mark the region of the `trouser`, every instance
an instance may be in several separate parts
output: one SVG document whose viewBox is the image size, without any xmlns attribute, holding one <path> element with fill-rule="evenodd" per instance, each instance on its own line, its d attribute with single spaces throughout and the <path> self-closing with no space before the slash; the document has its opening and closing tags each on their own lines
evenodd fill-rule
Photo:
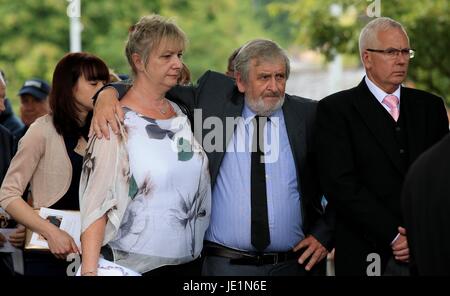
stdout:
<svg viewBox="0 0 450 296">
<path fill-rule="evenodd" d="M 207 242 L 204 246 L 203 252 L 204 256 L 204 260 L 202 270 L 202 275 L 209 276 L 300 276 L 325 275 L 326 265 L 326 260 L 323 260 L 315 265 L 311 271 L 306 271 L 304 265 L 298 263 L 298 259 L 302 252 L 292 252 L 292 251 L 277 253 L 267 253 L 257 254 L 228 248 L 215 243 Z"/>
<path fill-rule="evenodd" d="M 409 264 L 407 263 L 400 262 L 394 259 L 394 257 L 391 257 L 388 262 L 384 272 L 382 276 L 409 276 L 410 274 L 409 268 Z"/>
<path fill-rule="evenodd" d="M 48 252 L 28 251 L 24 251 L 24 276 L 67 276 L 67 268 L 70 263 L 65 260 L 56 258 L 53 254 Z"/>
</svg>

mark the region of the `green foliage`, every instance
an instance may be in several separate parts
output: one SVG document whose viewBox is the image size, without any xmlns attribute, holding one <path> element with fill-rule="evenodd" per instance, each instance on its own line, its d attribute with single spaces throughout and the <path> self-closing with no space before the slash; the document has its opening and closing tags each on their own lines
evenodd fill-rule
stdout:
<svg viewBox="0 0 450 296">
<path fill-rule="evenodd" d="M 7 93 L 14 103 L 17 99 L 16 93 L 25 79 L 35 76 L 50 80 L 56 62 L 68 48 L 68 36 L 69 28 L 64 18 L 66 6 L 66 1 L 54 0 L 26 1 L 16 1 L 0 0 L 0 66 L 5 72 L 9 83 Z"/>
<path fill-rule="evenodd" d="M 274 39 L 287 48 L 293 45 L 302 49 L 311 48 L 320 50 L 329 61 L 336 53 L 357 55 L 359 30 L 370 20 L 365 11 L 372 2 L 364 0 L 202 0 L 143 0 L 123 1 L 101 0 L 82 0 L 81 8 L 82 36 L 82 48 L 103 58 L 112 69 L 119 73 L 130 73 L 124 53 L 124 46 L 129 27 L 143 15 L 155 13 L 174 18 L 187 34 L 190 41 L 184 60 L 190 67 L 194 82 L 207 68 L 225 72 L 228 57 L 232 51 L 250 39 L 261 37 Z M 53 70 L 57 62 L 69 49 L 69 19 L 66 13 L 68 0 L 0 0 L 0 67 L 6 72 L 8 80 L 8 96 L 17 102 L 17 92 L 24 80 L 31 77 L 40 77 L 51 81 Z M 420 1 L 394 0 L 381 0 L 382 14 L 400 20 L 407 28 L 411 41 L 411 46 L 417 49 L 417 58 L 411 62 L 410 76 L 418 86 L 446 97 L 450 103 L 448 92 L 450 85 L 450 58 L 446 53 L 450 42 L 446 32 L 450 26 L 449 0 Z"/>
<path fill-rule="evenodd" d="M 256 12 L 264 12 L 264 3 L 252 3 L 252 1 L 228 0 L 143 0 L 123 1 L 101 0 L 81 0 L 82 49 L 97 55 L 106 61 L 109 67 L 120 73 L 130 73 L 129 67 L 124 54 L 124 47 L 128 32 L 128 28 L 142 16 L 152 13 L 158 13 L 168 17 L 173 17 L 186 33 L 190 41 L 184 60 L 190 67 L 194 82 L 207 68 L 225 72 L 228 57 L 234 49 L 250 39 L 258 37 L 272 37 L 276 35 L 264 30 L 263 25 Z M 64 54 L 70 50 L 70 22 L 66 12 L 68 0 L 24 0 L 18 1 L 0 0 L 0 68 L 4 69 L 8 79 L 8 94 L 17 109 L 17 93 L 24 80 L 33 77 L 41 77 L 51 82 L 54 67 Z"/>
<path fill-rule="evenodd" d="M 271 36 L 263 30 L 261 23 L 256 16 L 251 1 L 231 0 L 220 0 L 212 1 L 198 0 L 182 1 L 171 0 L 169 5 L 162 9 L 162 14 L 168 16 L 174 16 L 178 24 L 181 26 L 188 36 L 190 41 L 185 57 L 185 61 L 189 66 L 192 72 L 194 81 L 207 69 L 212 69 L 221 72 L 226 71 L 227 59 L 234 49 L 240 46 L 250 39 L 261 37 L 269 38 Z"/>
<path fill-rule="evenodd" d="M 395 0 L 380 0 L 381 8 L 381 16 L 386 16 L 398 20 L 406 27 L 410 40 L 411 46 L 417 50 L 416 58 L 411 61 L 409 76 L 418 87 L 435 93 L 445 98 L 450 105 L 450 58 L 447 54 L 450 43 L 448 36 L 448 30 L 450 26 L 450 2 L 446 0 L 422 1 Z M 319 1 L 313 0 L 297 0 L 288 3 L 284 0 L 275 0 L 270 3 L 267 8 L 272 15 L 282 15 L 287 13 L 290 25 L 297 28 L 295 42 L 305 48 L 312 48 L 321 51 L 329 61 L 338 53 L 358 55 L 358 40 L 360 31 L 365 24 L 371 20 L 367 13 L 368 8 L 375 0 L 323 0 Z"/>
</svg>

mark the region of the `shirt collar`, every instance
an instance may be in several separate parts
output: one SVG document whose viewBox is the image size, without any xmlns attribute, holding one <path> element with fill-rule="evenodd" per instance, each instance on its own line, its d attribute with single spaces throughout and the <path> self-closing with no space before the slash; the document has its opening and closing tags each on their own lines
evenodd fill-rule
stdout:
<svg viewBox="0 0 450 296">
<path fill-rule="evenodd" d="M 366 74 L 365 79 L 366 85 L 367 85 L 370 91 L 381 104 L 383 100 L 389 94 L 385 92 L 369 79 Z M 399 100 L 400 103 L 400 92 L 401 86 L 399 86 L 392 94 L 396 96 Z"/>
</svg>

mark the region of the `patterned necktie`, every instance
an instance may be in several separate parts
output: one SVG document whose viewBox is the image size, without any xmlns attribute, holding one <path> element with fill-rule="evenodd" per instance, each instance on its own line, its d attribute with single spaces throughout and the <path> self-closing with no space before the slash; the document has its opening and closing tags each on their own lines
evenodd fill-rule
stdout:
<svg viewBox="0 0 450 296">
<path fill-rule="evenodd" d="M 399 100 L 397 97 L 397 96 L 390 94 L 392 95 L 388 95 L 383 99 L 382 103 L 386 105 L 390 108 L 390 111 L 389 112 L 393 119 L 397 122 L 397 121 L 399 117 L 399 110 L 398 106 L 399 104 Z"/>
<path fill-rule="evenodd" d="M 262 160 L 264 153 L 262 148 L 264 141 L 264 126 L 267 121 L 266 117 L 257 116 L 252 121 L 254 125 L 251 159 L 251 243 L 257 250 L 262 251 L 270 244 L 270 237 L 268 221 L 266 183 L 265 168 L 265 164 Z"/>
</svg>

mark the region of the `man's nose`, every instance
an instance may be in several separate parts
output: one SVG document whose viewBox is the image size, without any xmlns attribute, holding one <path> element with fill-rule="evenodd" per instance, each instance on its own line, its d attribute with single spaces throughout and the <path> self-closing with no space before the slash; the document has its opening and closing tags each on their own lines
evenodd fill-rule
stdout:
<svg viewBox="0 0 450 296">
<path fill-rule="evenodd" d="M 276 91 L 277 89 L 277 83 L 275 77 L 271 77 L 269 81 L 268 80 L 267 89 L 271 91 Z"/>
<path fill-rule="evenodd" d="M 407 55 L 402 53 L 402 52 L 398 52 L 400 53 L 396 56 L 396 63 L 399 64 L 404 64 L 409 63 L 410 58 L 409 55 L 409 54 Z"/>
</svg>

